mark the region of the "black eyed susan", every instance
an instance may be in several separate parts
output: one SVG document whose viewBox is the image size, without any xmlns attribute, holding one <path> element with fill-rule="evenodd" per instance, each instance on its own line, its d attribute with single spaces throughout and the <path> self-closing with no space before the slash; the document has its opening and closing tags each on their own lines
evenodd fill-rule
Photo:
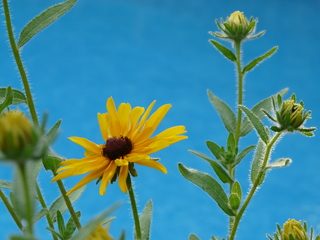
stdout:
<svg viewBox="0 0 320 240">
<path fill-rule="evenodd" d="M 149 155 L 188 137 L 180 134 L 186 133 L 184 126 L 177 126 L 169 128 L 163 131 L 155 136 L 151 137 L 171 106 L 170 104 L 165 104 L 159 108 L 149 117 L 151 111 L 155 103 L 155 101 L 150 104 L 146 111 L 143 107 L 136 107 L 132 108 L 130 104 L 126 103 L 122 103 L 117 109 L 111 96 L 106 103 L 107 113 L 102 114 L 98 113 L 98 119 L 102 136 L 104 141 L 104 144 L 96 144 L 84 138 L 76 137 L 70 137 L 69 139 L 74 142 L 85 148 L 85 157 L 81 159 L 70 159 L 60 163 L 61 168 L 58 169 L 58 174 L 51 180 L 54 181 L 76 175 L 88 174 L 69 191 L 68 194 L 76 190 L 94 180 L 101 180 L 99 191 L 100 195 L 104 195 L 108 184 L 118 178 L 118 183 L 121 190 L 126 193 L 128 190 L 126 182 L 129 172 L 135 176 L 134 164 L 144 165 L 158 170 L 167 174 L 166 168 L 160 163 L 149 156 Z"/>
</svg>

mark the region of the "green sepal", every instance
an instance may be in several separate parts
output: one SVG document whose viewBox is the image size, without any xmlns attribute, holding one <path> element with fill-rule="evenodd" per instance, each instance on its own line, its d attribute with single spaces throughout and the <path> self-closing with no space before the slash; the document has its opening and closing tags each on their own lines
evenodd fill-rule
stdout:
<svg viewBox="0 0 320 240">
<path fill-rule="evenodd" d="M 50 214 L 53 221 L 54 223 L 57 219 L 57 211 L 59 211 L 63 214 L 67 209 L 66 203 L 65 202 L 63 196 L 60 196 L 53 202 L 49 209 Z M 80 188 L 71 193 L 71 194 L 67 196 L 72 204 L 80 197 L 85 188 L 85 186 L 84 186 Z"/>
<path fill-rule="evenodd" d="M 238 165 L 245 156 L 253 150 L 256 146 L 257 145 L 252 145 L 248 147 L 243 150 L 238 154 L 237 155 L 233 164 L 231 165 L 234 166 Z"/>
<path fill-rule="evenodd" d="M 256 130 L 261 139 L 266 143 L 268 143 L 269 139 L 269 137 L 268 133 L 260 120 L 254 113 L 244 106 L 242 105 L 240 105 L 239 108 L 245 112 L 249 119 L 252 124 Z"/>
<path fill-rule="evenodd" d="M 202 158 L 208 162 L 210 164 L 212 168 L 219 178 L 223 183 L 232 183 L 233 181 L 230 177 L 228 173 L 220 166 L 221 165 L 203 154 L 200 153 L 192 150 L 190 150 L 188 151 Z"/>
<path fill-rule="evenodd" d="M 236 211 L 239 208 L 241 201 L 238 195 L 233 193 L 229 196 L 229 204 L 232 209 Z"/>
<path fill-rule="evenodd" d="M 190 234 L 189 236 L 189 240 L 200 240 L 200 238 L 194 234 Z"/>
<path fill-rule="evenodd" d="M 141 214 L 139 218 L 140 222 L 141 232 L 141 240 L 149 240 L 150 238 L 150 234 L 152 215 L 152 211 L 153 209 L 152 204 L 152 200 L 149 200 L 146 205 L 144 209 L 142 214 Z"/>
<path fill-rule="evenodd" d="M 275 126 L 271 126 L 270 129 L 275 132 L 279 132 L 283 131 L 283 128 Z"/>
<path fill-rule="evenodd" d="M 266 151 L 266 144 L 260 139 L 259 139 L 257 147 L 255 153 L 252 163 L 251 168 L 251 183 L 254 184 L 256 180 L 261 169 L 264 158 Z"/>
<path fill-rule="evenodd" d="M 246 38 L 251 40 L 259 37 L 260 37 L 264 35 L 266 31 L 264 30 L 254 35 L 250 36 L 249 36 Z"/>
<path fill-rule="evenodd" d="M 27 104 L 27 98 L 26 98 L 24 93 L 18 90 L 14 89 L 12 89 L 13 93 L 12 105 L 15 105 L 23 103 Z M 10 87 L 11 89 L 11 86 L 9 86 L 6 88 L 0 88 L 0 102 L 1 102 L 5 101 L 7 92 L 7 89 Z"/>
<path fill-rule="evenodd" d="M 286 89 L 283 89 L 276 94 L 269 97 L 261 101 L 254 106 L 251 110 L 260 120 L 264 118 L 265 117 L 264 112 L 261 111 L 261 109 L 263 109 L 267 112 L 271 111 L 273 107 L 273 103 L 279 94 L 280 96 L 283 95 L 288 91 L 288 88 L 284 88 Z M 248 134 L 253 128 L 253 127 L 249 120 L 247 116 L 242 120 L 241 127 L 240 136 L 242 137 Z"/>
<path fill-rule="evenodd" d="M 280 168 L 289 166 L 292 162 L 292 159 L 288 158 L 282 158 L 275 161 L 276 162 L 269 163 L 266 167 L 267 171 L 269 169 L 277 168 Z"/>
<path fill-rule="evenodd" d="M 316 127 L 311 127 L 309 128 L 298 128 L 297 130 L 302 134 L 308 137 L 313 137 L 314 135 L 313 131 L 317 130 L 316 129 Z"/>
<path fill-rule="evenodd" d="M 229 133 L 235 133 L 236 125 L 236 118 L 235 114 L 227 104 L 217 97 L 209 90 L 208 89 L 208 93 L 209 99 L 210 101 L 217 111 L 221 118 L 225 126 Z"/>
<path fill-rule="evenodd" d="M 8 86 L 6 90 L 5 95 L 3 101 L 0 105 L 0 112 L 2 112 L 6 107 L 10 106 L 13 102 L 13 91 L 11 87 L 12 86 Z"/>
<path fill-rule="evenodd" d="M 207 174 L 194 169 L 188 168 L 187 168 L 180 163 L 179 162 L 178 166 L 180 173 L 188 180 L 198 186 L 204 191 L 210 195 L 217 203 L 220 208 L 228 215 L 231 216 L 235 216 L 235 214 L 228 204 L 228 198 L 226 194 L 221 186 L 214 178 Z"/>
<path fill-rule="evenodd" d="M 268 118 L 274 122 L 278 122 L 277 121 L 273 116 L 270 116 L 272 115 L 268 113 L 265 109 L 261 109 L 261 110 Z"/>
<path fill-rule="evenodd" d="M 62 3 L 54 5 L 55 6 L 50 7 L 41 13 L 29 22 L 23 29 L 20 34 L 19 39 L 17 45 L 18 48 L 20 48 L 25 44 L 34 36 L 43 29 L 49 25 L 60 17 L 65 13 L 70 10 L 77 0 L 69 0 Z"/>
<path fill-rule="evenodd" d="M 120 205 L 120 203 L 117 203 L 115 204 L 106 210 L 96 217 L 91 220 L 88 224 L 77 232 L 77 234 L 72 237 L 71 240 L 86 240 L 88 237 L 92 232 L 105 218 L 105 217 L 109 215 L 117 209 Z"/>
<path fill-rule="evenodd" d="M 209 42 L 214 45 L 215 48 L 221 52 L 219 53 L 221 53 L 227 58 L 232 61 L 236 61 L 236 57 L 234 53 L 229 49 L 222 45 L 218 42 L 214 40 L 210 39 Z"/>
<path fill-rule="evenodd" d="M 253 60 L 247 65 L 243 68 L 242 73 L 242 74 L 246 74 L 245 73 L 250 71 L 251 70 L 256 66 L 267 58 L 271 56 L 277 51 L 278 47 L 276 47 L 278 46 L 274 47 L 266 53 L 257 58 Z"/>
</svg>

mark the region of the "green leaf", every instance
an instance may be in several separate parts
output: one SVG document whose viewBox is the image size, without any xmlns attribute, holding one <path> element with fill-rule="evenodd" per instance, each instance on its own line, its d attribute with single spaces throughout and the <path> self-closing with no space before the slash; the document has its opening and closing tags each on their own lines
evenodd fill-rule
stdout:
<svg viewBox="0 0 320 240">
<path fill-rule="evenodd" d="M 27 99 L 24 94 L 24 93 L 18 90 L 14 89 L 12 89 L 13 93 L 12 105 L 16 105 L 22 103 L 28 104 L 27 103 Z M 0 102 L 1 102 L 5 101 L 7 90 L 7 88 L 0 88 Z"/>
<path fill-rule="evenodd" d="M 268 112 L 272 110 L 273 106 L 272 103 L 273 99 L 275 101 L 277 97 L 278 93 L 281 97 L 282 96 L 288 91 L 288 88 L 286 88 L 275 94 L 263 100 L 254 106 L 251 110 L 260 120 L 264 118 L 265 116 L 261 109 L 263 109 Z M 249 120 L 247 116 L 246 116 L 243 121 L 242 120 L 241 127 L 240 136 L 242 137 L 248 134 L 253 128 L 253 127 Z"/>
<path fill-rule="evenodd" d="M 14 236 L 10 236 L 10 240 L 36 240 L 38 239 L 29 236 L 25 236 L 13 235 Z"/>
<path fill-rule="evenodd" d="M 236 194 L 237 194 L 240 200 L 241 200 L 242 196 L 242 192 L 241 187 L 238 181 L 235 181 L 233 185 L 232 186 L 231 193 Z"/>
<path fill-rule="evenodd" d="M 233 164 L 233 166 L 234 166 L 238 165 L 245 156 L 249 153 L 257 146 L 254 145 L 252 145 L 248 147 L 243 150 L 236 156 L 235 161 Z"/>
<path fill-rule="evenodd" d="M 7 107 L 11 105 L 13 101 L 13 91 L 11 87 L 12 86 L 8 86 L 6 90 L 6 91 L 3 102 L 0 105 L 0 112 L 1 112 Z"/>
<path fill-rule="evenodd" d="M 179 162 L 178 167 L 180 172 L 185 178 L 193 183 L 198 186 L 207 193 L 216 201 L 219 206 L 226 214 L 230 216 L 234 216 L 235 215 L 228 205 L 228 199 L 226 194 L 220 184 L 213 178 L 209 175 L 205 173 L 203 173 L 197 170 L 189 168 L 187 168 L 180 163 Z"/>
<path fill-rule="evenodd" d="M 230 207 L 234 210 L 238 210 L 241 201 L 238 195 L 233 193 L 229 196 L 229 203 Z"/>
<path fill-rule="evenodd" d="M 46 135 L 47 141 L 49 142 L 53 142 L 54 139 L 56 135 L 61 124 L 62 120 L 58 120 L 54 125 L 48 132 Z"/>
<path fill-rule="evenodd" d="M 206 141 L 206 144 L 208 148 L 211 152 L 216 158 L 218 161 L 221 157 L 221 148 L 215 143 L 211 141 Z"/>
<path fill-rule="evenodd" d="M 208 162 L 211 166 L 219 178 L 223 183 L 232 183 L 233 181 L 225 170 L 216 162 L 212 160 L 208 157 L 201 153 L 191 150 L 188 151 L 202 158 Z"/>
<path fill-rule="evenodd" d="M 4 188 L 7 189 L 12 190 L 13 183 L 8 181 L 2 180 L 0 180 L 0 188 Z"/>
<path fill-rule="evenodd" d="M 61 196 L 55 200 L 50 207 L 49 210 L 51 217 L 55 223 L 57 216 L 57 211 L 59 211 L 63 214 L 67 209 L 67 207 L 63 198 L 63 196 Z M 81 195 L 85 188 L 85 186 L 83 186 L 70 194 L 70 195 L 66 196 L 70 198 L 71 203 L 74 203 Z"/>
<path fill-rule="evenodd" d="M 119 240 L 125 240 L 125 235 L 126 237 L 125 232 L 123 229 L 119 237 Z"/>
<path fill-rule="evenodd" d="M 71 215 L 66 225 L 65 232 L 64 236 L 63 237 L 68 239 L 72 236 L 76 229 L 76 225 L 73 218 L 72 219 Z M 81 216 L 81 212 L 79 211 L 75 213 L 77 214 L 76 215 L 79 220 Z"/>
<path fill-rule="evenodd" d="M 149 200 L 146 205 L 143 212 L 139 218 L 140 222 L 141 232 L 141 236 L 142 234 L 141 240 L 149 240 L 150 236 L 151 223 L 152 217 L 152 202 L 153 201 Z"/>
<path fill-rule="evenodd" d="M 269 136 L 267 132 L 259 118 L 251 111 L 249 109 L 242 105 L 240 105 L 239 108 L 243 110 L 245 112 L 249 119 L 252 124 L 256 130 L 261 139 L 267 144 L 269 140 Z"/>
<path fill-rule="evenodd" d="M 292 159 L 288 158 L 283 158 L 279 159 L 272 163 L 268 164 L 266 168 L 269 169 L 276 168 L 280 168 L 289 166 L 292 162 Z"/>
<path fill-rule="evenodd" d="M 102 222 L 105 217 L 109 215 L 119 207 L 120 205 L 121 204 L 117 203 L 115 204 L 105 211 L 98 216 L 94 218 L 84 227 L 78 231 L 76 235 L 73 236 L 71 240 L 86 240 L 88 237 L 97 226 Z"/>
<path fill-rule="evenodd" d="M 57 218 L 58 228 L 61 235 L 64 236 L 65 234 L 65 225 L 63 217 L 60 211 L 58 210 L 56 214 Z"/>
<path fill-rule="evenodd" d="M 199 240 L 201 239 L 194 234 L 190 234 L 189 236 L 189 240 Z"/>
<path fill-rule="evenodd" d="M 33 220 L 34 223 L 38 221 L 39 220 L 49 212 L 47 208 L 44 208 L 42 209 L 36 213 L 35 214 Z"/>
<path fill-rule="evenodd" d="M 235 133 L 236 125 L 236 117 L 234 113 L 228 105 L 220 99 L 214 95 L 213 94 L 210 90 L 208 90 L 208 94 L 210 102 L 211 102 L 216 109 L 222 120 L 225 126 L 229 133 Z"/>
<path fill-rule="evenodd" d="M 47 9 L 41 13 L 29 22 L 23 29 L 21 33 L 17 44 L 18 48 L 20 48 L 26 43 L 35 35 L 40 31 L 56 20 L 65 13 L 70 10 L 77 0 L 69 0 L 62 3 L 53 6 Z"/>
<path fill-rule="evenodd" d="M 266 150 L 266 145 L 260 138 L 258 144 L 258 145 L 256 149 L 253 161 L 251 167 L 251 180 L 252 184 L 254 184 L 258 176 L 260 170 L 262 166 L 263 161 L 265 156 Z"/>
<path fill-rule="evenodd" d="M 218 42 L 214 40 L 213 41 L 212 39 L 208 41 L 213 44 L 215 48 L 221 52 L 225 57 L 232 61 L 236 61 L 236 57 L 234 53 L 229 49 L 222 45 Z"/>
<path fill-rule="evenodd" d="M 58 169 L 58 164 L 63 161 L 65 160 L 54 153 L 50 150 L 49 150 L 46 156 L 44 156 L 42 160 L 43 162 L 44 167 L 47 171 L 50 170 L 54 172 Z"/>
<path fill-rule="evenodd" d="M 242 74 L 251 70 L 256 66 L 267 58 L 271 56 L 277 51 L 278 47 L 276 47 L 278 46 L 274 47 L 266 53 L 257 58 L 253 60 L 247 65 L 243 68 Z"/>
<path fill-rule="evenodd" d="M 53 235 L 62 240 L 64 240 L 63 236 L 61 236 L 58 232 L 57 233 L 55 229 L 48 227 L 45 228 L 50 231 Z"/>
</svg>

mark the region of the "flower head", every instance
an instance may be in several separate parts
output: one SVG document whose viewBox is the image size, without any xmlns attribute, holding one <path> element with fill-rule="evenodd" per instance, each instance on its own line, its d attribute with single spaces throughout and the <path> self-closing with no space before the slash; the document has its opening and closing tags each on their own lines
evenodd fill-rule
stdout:
<svg viewBox="0 0 320 240">
<path fill-rule="evenodd" d="M 263 31 L 257 34 L 255 34 L 255 30 L 256 24 L 258 20 L 251 17 L 249 21 L 244 15 L 243 12 L 238 11 L 234 11 L 229 17 L 227 17 L 225 21 L 222 18 L 220 21 L 216 20 L 217 27 L 222 31 L 218 32 L 208 32 L 214 36 L 223 39 L 227 39 L 236 41 L 240 41 L 246 39 L 251 39 L 259 37 L 263 35 L 265 31 Z"/>
<path fill-rule="evenodd" d="M 23 162 L 29 159 L 38 159 L 42 157 L 46 150 L 46 145 L 44 139 L 42 139 L 39 129 L 33 126 L 31 122 L 24 113 L 18 110 L 13 110 L 15 111 L 3 112 L 0 116 L 0 159 L 14 160 L 19 162 Z"/>
<path fill-rule="evenodd" d="M 101 180 L 99 192 L 101 195 L 105 194 L 106 188 L 108 184 L 114 182 L 118 177 L 118 183 L 121 190 L 126 193 L 127 189 L 126 179 L 129 173 L 135 177 L 137 174 L 134 168 L 134 164 L 144 165 L 158 170 L 167 174 L 166 168 L 160 163 L 148 156 L 174 143 L 187 138 L 186 136 L 180 135 L 186 132 L 184 126 L 176 126 L 165 130 L 155 136 L 151 137 L 171 106 L 170 104 L 163 105 L 159 108 L 149 117 L 151 111 L 155 103 L 155 101 L 150 104 L 146 111 L 141 107 L 136 107 L 132 108 L 129 103 L 121 103 L 117 110 L 111 96 L 107 101 L 106 107 L 108 112 L 102 114 L 98 113 L 98 120 L 102 136 L 104 141 L 103 144 L 96 144 L 84 138 L 76 137 L 70 137 L 69 139 L 85 148 L 85 157 L 81 159 L 70 159 L 60 163 L 61 168 L 57 170 L 58 174 L 51 180 L 54 181 L 75 175 L 88 174 L 69 191 L 68 194 L 96 179 Z"/>
<path fill-rule="evenodd" d="M 293 219 L 291 221 L 290 219 L 286 222 L 285 222 L 281 238 L 281 240 L 289 240 L 293 238 L 290 238 L 290 235 L 296 240 L 296 239 L 301 240 L 308 240 L 309 238 L 306 231 L 302 225 L 301 226 L 301 221 L 297 221 Z"/>
<path fill-rule="evenodd" d="M 106 225 L 104 228 L 102 224 L 99 224 L 94 230 L 86 239 L 87 240 L 113 240 L 112 236 L 108 233 L 109 227 L 109 225 Z"/>
</svg>

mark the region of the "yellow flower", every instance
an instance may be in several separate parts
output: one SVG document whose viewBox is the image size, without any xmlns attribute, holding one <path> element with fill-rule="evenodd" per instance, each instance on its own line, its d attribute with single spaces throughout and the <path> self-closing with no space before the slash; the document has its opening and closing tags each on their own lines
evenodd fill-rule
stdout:
<svg viewBox="0 0 320 240">
<path fill-rule="evenodd" d="M 247 28 L 248 26 L 248 21 L 244 15 L 243 16 L 243 12 L 238 11 L 234 11 L 230 16 L 227 21 L 232 28 L 236 30 L 241 24 L 243 28 Z"/>
<path fill-rule="evenodd" d="M 307 234 L 305 230 L 301 224 L 301 221 L 297 221 L 293 219 L 291 220 L 289 219 L 284 225 L 284 227 L 281 238 L 283 240 L 290 240 L 290 236 L 291 234 L 294 239 L 304 240 L 308 240 L 308 238 Z"/>
<path fill-rule="evenodd" d="M 99 224 L 94 230 L 86 239 L 87 240 L 113 240 L 112 236 L 108 233 L 109 225 L 106 225 L 106 227 L 103 227 L 102 224 Z"/>
<path fill-rule="evenodd" d="M 81 159 L 70 159 L 59 164 L 61 168 L 56 172 L 60 173 L 54 177 L 52 181 L 54 181 L 76 175 L 89 173 L 69 191 L 68 194 L 96 179 L 101 180 L 99 191 L 100 195 L 104 195 L 108 184 L 114 181 L 118 176 L 118 183 L 121 190 L 126 193 L 127 189 L 126 179 L 134 164 L 144 165 L 158 170 L 167 174 L 166 168 L 160 163 L 148 156 L 174 143 L 187 138 L 187 136 L 180 135 L 186 132 L 184 126 L 177 126 L 167 129 L 153 137 L 150 137 L 154 132 L 170 108 L 170 104 L 163 105 L 158 109 L 148 118 L 149 115 L 155 103 L 155 101 L 150 104 L 146 111 L 141 107 L 132 108 L 129 103 L 121 103 L 117 110 L 111 96 L 107 101 L 106 107 L 108 112 L 102 114 L 98 113 L 98 120 L 101 132 L 104 142 L 103 144 L 96 144 L 84 138 L 76 137 L 70 137 L 69 139 L 85 148 L 85 157 Z"/>
</svg>

